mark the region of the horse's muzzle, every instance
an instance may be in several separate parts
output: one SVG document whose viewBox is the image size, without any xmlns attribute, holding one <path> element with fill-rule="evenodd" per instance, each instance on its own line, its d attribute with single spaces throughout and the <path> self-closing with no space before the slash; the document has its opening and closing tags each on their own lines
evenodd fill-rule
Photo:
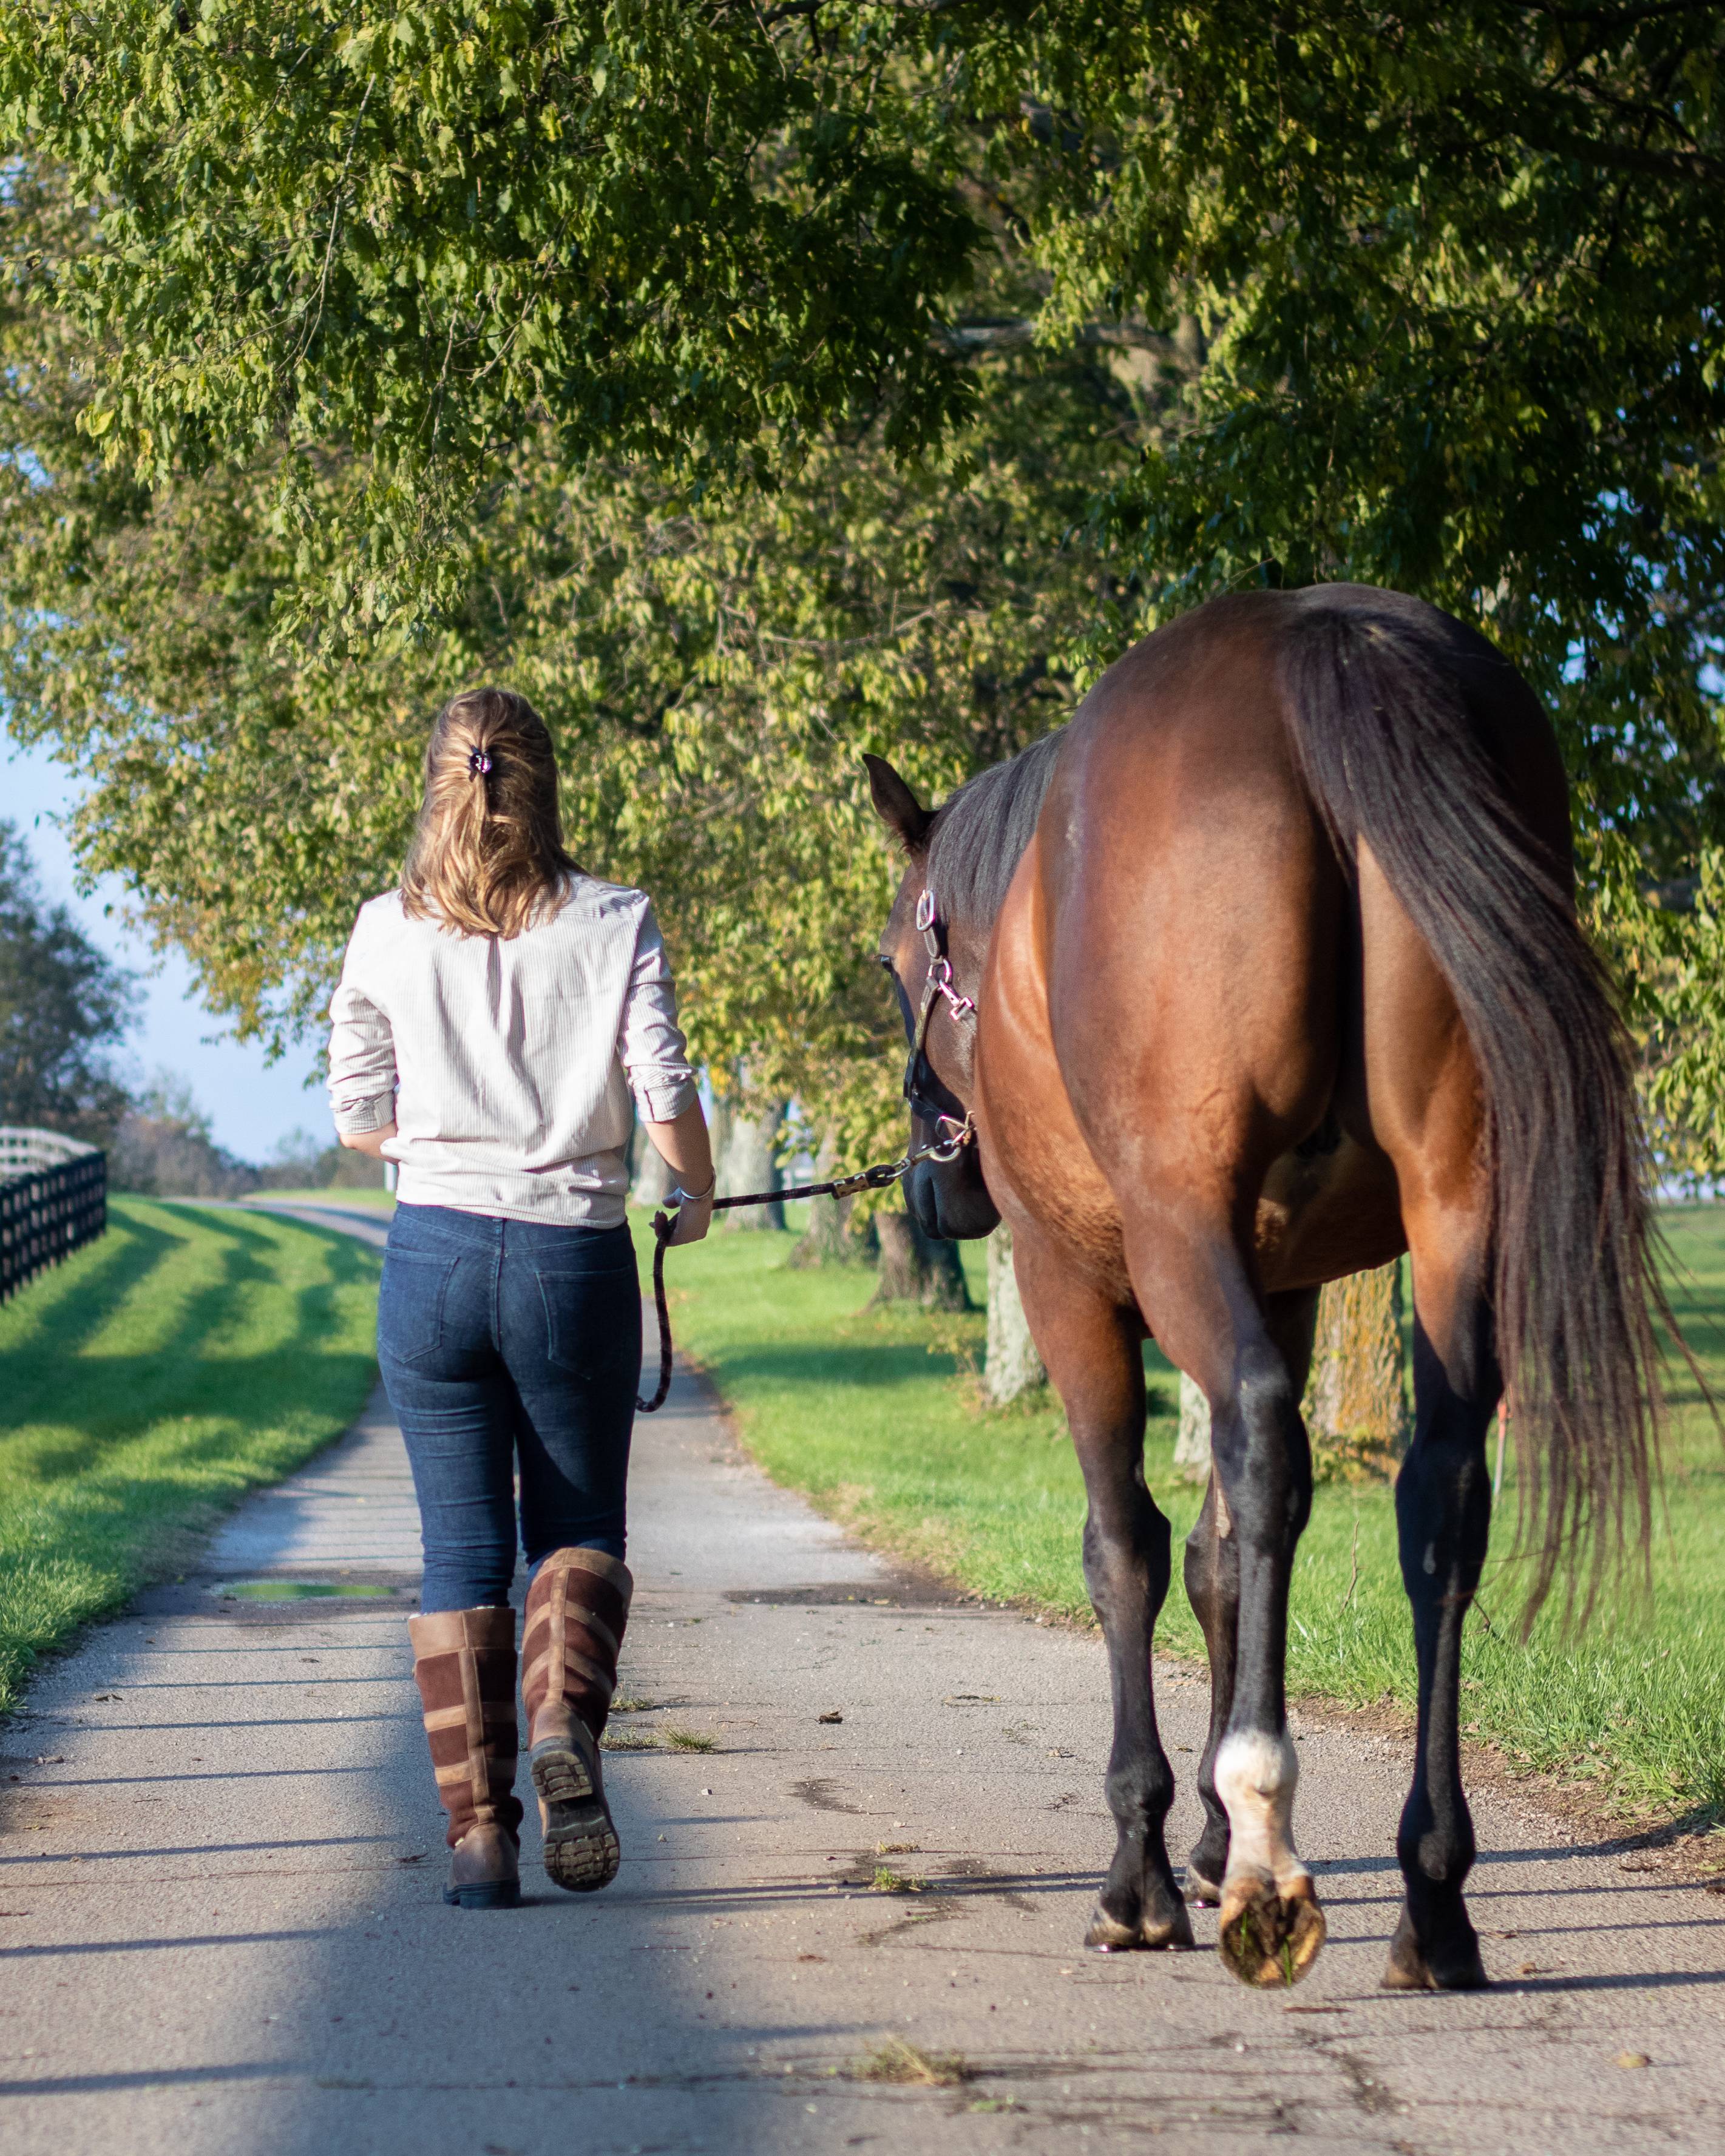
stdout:
<svg viewBox="0 0 1725 2156">
<path fill-rule="evenodd" d="M 906 1204 L 914 1220 L 926 1236 L 943 1240 L 975 1240 L 988 1236 L 999 1224 L 1000 1216 L 989 1196 L 973 1143 L 965 1147 L 956 1159 L 949 1163 L 923 1162 L 905 1179 Z"/>
</svg>

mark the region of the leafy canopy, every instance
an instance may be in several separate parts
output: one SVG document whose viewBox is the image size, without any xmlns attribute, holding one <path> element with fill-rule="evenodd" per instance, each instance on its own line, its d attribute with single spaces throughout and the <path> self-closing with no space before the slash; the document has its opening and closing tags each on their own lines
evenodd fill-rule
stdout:
<svg viewBox="0 0 1725 2156">
<path fill-rule="evenodd" d="M 1721 629 L 1725 162 L 1718 93 L 1725 13 L 1707 5 L 1337 0 L 751 6 L 624 0 L 583 10 L 213 0 L 191 8 L 51 0 L 0 22 L 0 118 L 31 172 L 64 169 L 75 215 L 18 219 L 10 257 L 19 316 L 64 357 L 52 418 L 13 396 L 16 564 L 43 515 L 23 478 L 85 498 L 105 578 L 136 557 L 133 625 L 102 630 L 162 644 L 187 609 L 247 672 L 258 745 L 226 762 L 217 706 L 169 679 L 131 704 L 107 680 L 95 610 L 56 726 L 95 713 L 122 785 L 112 835 L 168 914 L 214 920 L 259 993 L 291 977 L 308 940 L 254 870 L 258 852 L 295 854 L 310 887 L 326 834 L 296 805 L 340 800 L 348 843 L 382 872 L 399 817 L 382 776 L 424 708 L 416 684 L 472 667 L 531 670 L 543 589 L 573 656 L 540 687 L 593 758 L 588 802 L 618 855 L 675 870 L 676 822 L 692 800 L 741 816 L 893 733 L 848 686 L 781 732 L 749 732 L 788 703 L 725 672 L 856 636 L 831 563 L 862 557 L 922 603 L 895 520 L 976 443 L 1011 435 L 987 410 L 1013 352 L 1131 360 L 1132 409 L 1085 436 L 1118 451 L 1041 467 L 999 516 L 1021 593 L 1059 577 L 1073 525 L 1092 566 L 1082 620 L 1061 604 L 1047 663 L 1076 681 L 1156 619 L 1244 578 L 1361 577 L 1417 591 L 1481 624 L 1529 673 L 1556 711 L 1575 782 L 1589 903 L 1626 968 L 1671 1141 L 1709 1147 L 1725 1087 L 1725 973 L 1713 899 L 1725 886 L 1725 801 L 1712 660 Z M 818 615 L 732 641 L 726 608 L 664 593 L 694 559 L 717 591 L 733 572 L 806 583 Z M 231 572 L 186 556 L 182 585 L 151 597 L 145 534 L 200 515 L 198 488 L 245 532 Z M 380 634 L 404 655 L 391 695 L 357 693 L 340 743 L 309 715 L 300 675 L 343 648 L 381 682 Z M 151 783 L 168 737 L 212 803 L 196 871 Z M 95 567 L 69 537 L 49 547 L 69 582 L 14 581 L 17 635 L 52 649 L 48 617 Z M 789 869 L 767 875 L 734 960 L 814 899 Z M 955 747 L 988 732 L 961 675 L 927 673 Z M 831 490 L 850 454 L 876 475 L 860 493 Z M 483 632 L 487 578 L 507 597 Z"/>
<path fill-rule="evenodd" d="M 0 31 L 0 109 L 17 141 L 66 163 L 98 220 L 101 245 L 49 270 L 102 362 L 82 424 L 147 483 L 280 441 L 295 454 L 280 475 L 305 515 L 317 512 L 305 458 L 337 443 L 376 460 L 357 526 L 371 544 L 324 588 L 331 603 L 386 617 L 400 603 L 402 572 L 437 542 L 492 459 L 547 424 L 564 458 L 627 450 L 696 472 L 754 459 L 764 434 L 793 450 L 812 425 L 881 409 L 895 444 L 937 436 L 960 409 L 963 377 L 928 334 L 946 293 L 963 280 L 979 230 L 950 187 L 894 46 L 892 8 L 846 10 L 842 33 L 810 34 L 800 10 L 632 0 L 567 10 L 543 4 L 378 4 L 378 0 L 207 0 L 199 9 L 100 0 L 13 12 Z"/>
<path fill-rule="evenodd" d="M 746 1058 L 757 1085 L 816 1102 L 860 1148 L 896 1122 L 895 1070 L 880 1051 L 898 1020 L 870 956 L 890 880 L 861 775 L 861 747 L 895 756 L 933 793 L 1029 742 L 1070 710 L 1077 684 L 1060 655 L 1092 622 L 1106 578 L 1087 536 L 1086 506 L 1129 452 L 1140 398 L 1108 366 L 1019 348 L 984 364 L 972 411 L 941 468 L 900 465 L 884 424 L 809 447 L 792 478 L 762 496 L 716 490 L 693 504 L 639 466 L 611 459 L 571 470 L 549 426 L 516 449 L 449 551 L 449 600 L 421 633 L 348 644 L 280 634 L 280 602 L 308 542 L 279 514 L 280 449 L 146 487 L 103 459 L 78 422 L 88 393 L 80 335 L 24 296 L 0 325 L 0 418 L 29 453 L 0 463 L 0 682 L 19 725 L 50 734 L 91 778 L 74 834 L 85 864 L 125 877 L 157 936 L 187 949 L 215 1004 L 276 1042 L 316 1026 L 357 905 L 393 877 L 417 805 L 425 727 L 439 701 L 463 682 L 506 677 L 554 721 L 572 844 L 590 870 L 651 889 L 673 944 L 697 1054 L 721 1074 Z M 318 465 L 320 526 L 340 533 L 368 482 L 365 459 L 331 449 Z M 15 215 L 51 239 L 75 212 L 47 177 L 20 190 Z"/>
</svg>

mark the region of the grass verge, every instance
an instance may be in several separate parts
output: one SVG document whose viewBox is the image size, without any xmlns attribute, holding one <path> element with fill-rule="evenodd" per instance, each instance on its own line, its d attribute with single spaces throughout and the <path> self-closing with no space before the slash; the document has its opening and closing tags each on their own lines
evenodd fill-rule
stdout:
<svg viewBox="0 0 1725 2156">
<path fill-rule="evenodd" d="M 867 1308 L 873 1276 L 863 1271 L 786 1270 L 791 1235 L 721 1232 L 670 1260 L 676 1342 L 712 1373 L 762 1466 L 877 1543 L 933 1568 L 988 1598 L 1021 1602 L 1090 1622 L 1080 1563 L 1083 1487 L 1056 1401 L 1000 1412 L 981 1405 L 973 1375 L 982 1354 L 983 1317 L 933 1317 L 901 1307 Z M 1692 1383 L 1673 1385 L 1676 1411 L 1663 1512 L 1654 1541 L 1651 1604 L 1625 1595 L 1574 1640 L 1547 1617 L 1524 1645 L 1517 1635 L 1517 1568 L 1506 1553 L 1514 1510 L 1512 1467 L 1493 1558 L 1469 1631 L 1463 1717 L 1470 1743 L 1494 1746 L 1508 1769 L 1584 1782 L 1598 1808 L 1635 1820 L 1725 1816 L 1725 1453 Z M 1384 1484 L 1321 1486 L 1295 1573 L 1289 1647 L 1290 1690 L 1358 1707 L 1415 1701 L 1409 1616 L 1397 1563 L 1393 1491 Z M 1717 1394 L 1725 1394 L 1725 1208 L 1692 1208 L 1667 1214 L 1677 1312 Z M 1146 1479 L 1179 1538 L 1190 1528 L 1202 1494 L 1173 1471 L 1176 1379 L 1153 1351 Z M 1158 1632 L 1162 1646 L 1195 1657 L 1204 1651 L 1177 1573 Z M 976 1299 L 982 1301 L 982 1251 L 967 1250 Z"/>
<path fill-rule="evenodd" d="M 145 1579 L 174 1568 L 193 1531 L 204 1527 L 246 1492 L 294 1469 L 353 1419 L 375 1378 L 373 1346 L 378 1255 L 338 1233 L 236 1209 L 199 1209 L 120 1196 L 110 1200 L 109 1232 L 0 1307 L 0 1712 L 14 1705 L 32 1664 L 80 1624 L 118 1604 Z"/>
<path fill-rule="evenodd" d="M 331 1187 L 318 1188 L 272 1188 L 250 1194 L 239 1202 L 262 1209 L 277 1202 L 391 1214 L 397 1203 L 393 1193 L 381 1188 Z"/>
</svg>

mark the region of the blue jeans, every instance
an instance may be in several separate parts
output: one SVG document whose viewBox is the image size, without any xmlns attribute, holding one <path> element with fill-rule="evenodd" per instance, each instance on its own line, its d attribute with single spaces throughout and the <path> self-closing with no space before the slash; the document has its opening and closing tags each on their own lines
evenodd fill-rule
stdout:
<svg viewBox="0 0 1725 2156">
<path fill-rule="evenodd" d="M 633 1243 L 629 1230 L 537 1224 L 438 1207 L 400 1206 L 393 1218 L 378 1297 L 378 1357 L 387 1391 L 406 1442 L 421 1516 L 425 1562 L 420 1606 L 426 1613 L 506 1604 L 516 1564 L 515 1474 L 520 1469 L 520 1539 L 530 1566 L 557 1548 L 588 1547 L 624 1558 L 628 1462 L 641 1354 L 641 1307 Z"/>
</svg>

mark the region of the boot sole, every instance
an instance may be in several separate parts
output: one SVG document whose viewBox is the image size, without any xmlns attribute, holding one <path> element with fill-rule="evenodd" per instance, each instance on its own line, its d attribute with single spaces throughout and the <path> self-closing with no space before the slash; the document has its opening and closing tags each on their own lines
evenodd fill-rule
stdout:
<svg viewBox="0 0 1725 2156">
<path fill-rule="evenodd" d="M 516 1880 L 465 1886 L 460 1887 L 444 1887 L 442 1897 L 445 1904 L 466 1909 L 494 1909 L 518 1907 L 521 1901 L 519 1883 Z"/>
<path fill-rule="evenodd" d="M 591 1892 L 606 1887 L 616 1877 L 620 1864 L 620 1845 L 608 1809 L 578 1750 L 560 1740 L 550 1738 L 530 1753 L 530 1772 L 542 1808 L 545 1870 L 552 1882 L 572 1892 Z"/>
</svg>

